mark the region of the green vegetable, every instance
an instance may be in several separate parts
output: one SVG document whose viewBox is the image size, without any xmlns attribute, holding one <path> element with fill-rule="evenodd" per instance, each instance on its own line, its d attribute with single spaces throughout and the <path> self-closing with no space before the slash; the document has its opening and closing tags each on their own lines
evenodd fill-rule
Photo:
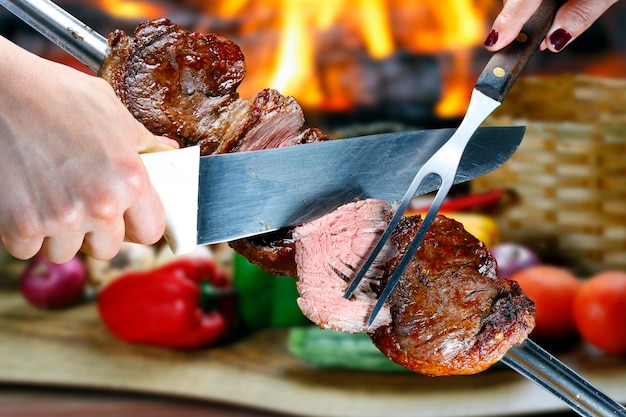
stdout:
<svg viewBox="0 0 626 417">
<path fill-rule="evenodd" d="M 366 333 L 353 334 L 322 329 L 313 326 L 295 327 L 290 329 L 287 342 L 289 352 L 310 364 L 326 368 L 381 372 L 409 372 L 407 369 L 393 362 L 375 347 Z"/>
<path fill-rule="evenodd" d="M 300 326 L 311 323 L 300 311 L 296 301 L 298 296 L 295 279 L 289 277 L 275 276 L 250 263 L 242 256 L 235 253 L 234 264 L 234 285 L 237 290 L 238 298 L 238 308 L 239 318 L 250 331 L 270 327 L 283 327 Z"/>
</svg>

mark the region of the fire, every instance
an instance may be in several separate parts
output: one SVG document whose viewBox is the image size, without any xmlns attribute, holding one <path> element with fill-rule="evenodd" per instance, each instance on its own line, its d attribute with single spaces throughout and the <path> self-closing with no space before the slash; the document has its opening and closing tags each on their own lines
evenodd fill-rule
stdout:
<svg viewBox="0 0 626 417">
<path fill-rule="evenodd" d="M 316 107 L 321 104 L 323 97 L 315 72 L 315 53 L 313 43 L 309 41 L 305 28 L 309 27 L 306 16 L 302 12 L 300 3 L 305 3 L 301 6 L 308 6 L 307 1 L 300 2 L 286 2 L 283 7 L 282 24 L 282 33 L 278 50 L 276 68 L 270 85 L 283 93 L 300 97 L 303 105 Z"/>
<path fill-rule="evenodd" d="M 482 43 L 489 15 L 493 7 L 493 3 L 468 0 L 422 0 L 418 2 L 410 0 L 404 0 L 402 6 L 406 13 L 412 15 L 411 22 L 405 22 L 406 25 L 413 28 L 405 43 L 410 50 L 416 53 L 440 53 L 449 54 L 452 68 L 444 74 L 444 89 L 443 94 L 435 109 L 436 113 L 442 117 L 453 117 L 463 114 L 465 110 L 470 97 L 475 75 L 471 72 L 472 56 L 472 49 Z M 416 9 L 412 14 L 408 11 L 412 9 Z"/>
<path fill-rule="evenodd" d="M 100 0 L 102 10 L 117 18 L 128 19 L 150 19 L 160 17 L 168 13 L 165 9 L 141 0 L 134 1 L 132 0 Z"/>
<path fill-rule="evenodd" d="M 216 10 L 220 16 L 234 18 L 243 13 L 246 8 L 253 9 L 262 16 L 269 10 L 278 11 L 271 24 L 279 28 L 279 39 L 271 72 L 265 84 L 252 87 L 251 90 L 267 87 L 275 88 L 285 95 L 293 95 L 306 107 L 344 108 L 350 105 L 350 98 L 329 97 L 324 91 L 317 69 L 316 58 L 320 51 L 315 39 L 320 33 L 331 30 L 335 25 L 339 25 L 346 16 L 352 14 L 352 20 L 362 21 L 358 26 L 365 48 L 373 59 L 383 59 L 393 52 L 394 44 L 390 22 L 386 14 L 385 0 L 266 0 L 262 2 L 251 0 L 225 0 Z M 242 30 L 254 31 L 256 25 L 252 24 Z M 246 86 L 241 86 L 242 93 L 246 93 Z"/>
<path fill-rule="evenodd" d="M 387 59 L 400 49 L 417 54 L 436 55 L 444 58 L 442 75 L 444 83 L 442 96 L 435 110 L 440 117 L 457 117 L 465 112 L 475 77 L 471 70 L 473 49 L 481 44 L 488 28 L 489 18 L 500 3 L 496 0 L 222 0 L 207 6 L 206 13 L 236 20 L 243 35 L 269 29 L 271 35 L 267 35 L 269 46 L 255 44 L 255 48 L 249 51 L 244 50 L 249 68 L 247 80 L 241 87 L 242 96 L 267 87 L 275 88 L 286 95 L 292 95 L 306 107 L 339 110 L 352 106 L 354 102 L 368 97 L 354 97 L 363 94 L 363 79 L 353 76 L 355 66 L 341 57 L 334 68 L 328 64 L 341 48 L 351 51 L 360 47 L 374 62 Z M 326 60 L 320 65 L 320 57 Z"/>
</svg>

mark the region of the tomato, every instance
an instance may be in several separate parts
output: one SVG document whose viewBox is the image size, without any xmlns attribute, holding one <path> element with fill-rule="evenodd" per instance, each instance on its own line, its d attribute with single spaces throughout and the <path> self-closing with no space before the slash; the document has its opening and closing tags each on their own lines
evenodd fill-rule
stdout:
<svg viewBox="0 0 626 417">
<path fill-rule="evenodd" d="M 626 355 L 626 272 L 616 271 L 607 271 L 591 277 L 583 283 L 574 301 L 573 314 L 575 322 L 580 333 L 584 339 L 607 354 Z"/>
<path fill-rule="evenodd" d="M 563 268 L 549 265 L 538 265 L 523 269 L 513 274 L 510 279 L 517 281 L 526 295 L 535 302 L 536 310 L 536 325 L 530 336 L 544 340 L 562 338 L 575 335 L 577 331 L 573 318 L 572 309 L 575 297 L 581 285 L 581 281 L 571 272 Z"/>
</svg>

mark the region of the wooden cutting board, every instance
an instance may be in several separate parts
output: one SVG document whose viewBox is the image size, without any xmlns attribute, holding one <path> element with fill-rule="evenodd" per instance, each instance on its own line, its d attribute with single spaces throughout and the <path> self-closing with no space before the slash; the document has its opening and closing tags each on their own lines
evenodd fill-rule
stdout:
<svg viewBox="0 0 626 417">
<path fill-rule="evenodd" d="M 112 337 L 100 322 L 93 304 L 86 304 L 69 310 L 57 312 L 43 312 L 28 306 L 17 292 L 15 281 L 0 279 L 0 383 L 33 384 L 145 393 L 216 401 L 293 415 L 352 417 L 378 417 L 389 414 L 397 417 L 438 416 L 495 416 L 567 410 L 563 404 L 532 383 L 508 369 L 491 370 L 474 376 L 431 378 L 413 374 L 384 374 L 316 369 L 301 362 L 286 351 L 284 330 L 276 329 L 260 332 L 236 343 L 195 352 L 179 352 L 127 344 Z M 622 402 L 626 402 L 626 359 L 593 356 L 588 349 L 578 349 L 563 356 L 563 360 L 608 394 Z"/>
</svg>

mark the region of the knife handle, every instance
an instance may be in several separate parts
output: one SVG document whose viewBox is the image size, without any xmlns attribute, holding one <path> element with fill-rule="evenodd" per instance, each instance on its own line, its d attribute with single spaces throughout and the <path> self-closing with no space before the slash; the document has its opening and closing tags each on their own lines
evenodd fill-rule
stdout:
<svg viewBox="0 0 626 417">
<path fill-rule="evenodd" d="M 530 58 L 538 48 L 551 26 L 557 11 L 564 2 L 563 0 L 543 0 L 536 11 L 523 27 L 516 40 L 501 50 L 494 53 L 476 82 L 475 88 L 496 101 L 502 102 L 526 65 Z"/>
<path fill-rule="evenodd" d="M 193 146 L 174 150 L 143 154 L 141 156 L 153 186 L 159 195 L 165 209 L 166 225 L 165 238 L 173 253 L 177 255 L 193 252 L 197 245 L 197 220 L 199 181 L 200 147 Z"/>
</svg>

